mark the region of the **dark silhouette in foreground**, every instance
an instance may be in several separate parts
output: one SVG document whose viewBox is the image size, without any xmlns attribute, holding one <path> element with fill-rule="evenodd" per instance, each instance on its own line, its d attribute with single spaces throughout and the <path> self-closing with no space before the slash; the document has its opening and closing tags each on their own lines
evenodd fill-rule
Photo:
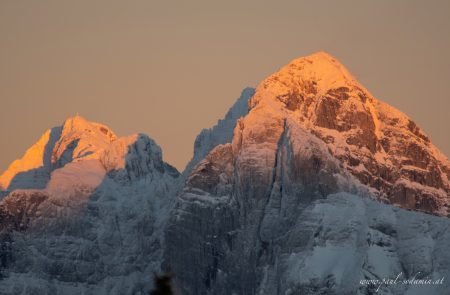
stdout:
<svg viewBox="0 0 450 295">
<path fill-rule="evenodd" d="M 173 275 L 173 273 L 167 273 L 160 276 L 161 275 L 154 274 L 154 281 L 155 289 L 149 293 L 151 294 L 149 295 L 172 295 L 174 294 L 171 282 Z"/>
</svg>

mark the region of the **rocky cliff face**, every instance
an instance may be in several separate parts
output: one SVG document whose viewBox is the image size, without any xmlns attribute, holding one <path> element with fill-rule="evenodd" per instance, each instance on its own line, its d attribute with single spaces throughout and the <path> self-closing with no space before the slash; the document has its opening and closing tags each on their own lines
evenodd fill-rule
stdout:
<svg viewBox="0 0 450 295">
<path fill-rule="evenodd" d="M 233 135 L 233 131 L 236 125 L 237 120 L 248 113 L 248 101 L 253 95 L 255 90 L 252 88 L 246 88 L 242 91 L 241 95 L 227 113 L 224 118 L 218 121 L 216 125 L 208 129 L 203 129 L 196 138 L 194 145 L 194 152 L 193 157 L 187 165 L 183 173 L 186 177 L 189 174 L 193 167 L 207 155 L 212 149 L 218 145 L 231 142 Z"/>
<path fill-rule="evenodd" d="M 0 187 L 5 191 L 12 191 L 16 189 L 37 188 L 45 188 L 50 178 L 50 174 L 56 169 L 64 167 L 67 163 L 76 162 L 85 159 L 97 159 L 102 153 L 117 137 L 109 128 L 101 124 L 90 122 L 79 116 L 75 116 L 66 120 L 62 126 L 58 126 L 46 131 L 36 144 L 29 148 L 21 159 L 14 161 L 0 177 Z"/>
<path fill-rule="evenodd" d="M 448 273 L 448 269 L 432 267 L 443 250 L 436 242 L 450 238 L 442 229 L 449 224 L 448 220 L 393 208 L 371 200 L 377 200 L 407 209 L 447 216 L 449 202 L 448 159 L 437 150 L 423 132 L 405 115 L 376 99 L 354 79 L 348 71 L 330 55 L 321 52 L 292 62 L 262 82 L 249 102 L 249 113 L 237 122 L 232 142 L 215 147 L 191 172 L 167 227 L 165 261 L 177 274 L 178 283 L 186 294 L 342 294 L 356 292 L 370 295 L 370 289 L 362 288 L 358 291 L 360 279 L 395 275 L 399 269 L 409 276 L 418 269 L 433 277 Z M 418 219 L 440 229 L 429 238 L 427 229 L 408 224 L 401 229 L 396 226 Z M 409 251 L 421 251 L 423 236 L 432 243 L 415 261 Z M 397 295 L 415 291 L 406 287 L 386 291 Z M 408 239 L 421 241 L 405 250 L 401 248 Z M 371 212 L 377 212 L 382 216 L 393 216 L 383 220 Z M 388 262 L 384 266 L 378 259 Z"/>
<path fill-rule="evenodd" d="M 445 278 L 450 276 L 448 220 L 450 163 L 433 145 L 421 129 L 405 115 L 375 98 L 337 61 L 326 53 L 322 52 L 293 61 L 263 81 L 256 89 L 246 89 L 222 121 L 197 137 L 193 158 L 182 175 L 162 160 L 162 151 L 153 140 L 141 134 L 118 138 L 108 127 L 77 116 L 50 130 L 0 177 L 0 294 L 146 294 L 151 286 L 151 273 L 170 268 L 176 275 L 176 285 L 183 294 L 444 294 L 450 293 L 450 285 Z M 404 284 L 386 286 L 378 284 L 361 284 L 361 280 L 395 279 L 400 273 L 402 279 L 418 278 L 436 280 L 444 279 L 443 284 L 421 286 Z"/>
<path fill-rule="evenodd" d="M 11 183 L 17 185 L 33 183 L 36 169 L 41 169 L 48 174 L 36 189 L 15 189 L 8 193 L 0 203 L 0 275 L 0 294 L 143 294 L 151 288 L 151 276 L 154 271 L 159 271 L 162 254 L 162 232 L 172 206 L 179 181 L 179 174 L 176 169 L 163 162 L 161 150 L 152 139 L 139 134 L 119 139 L 105 126 L 87 121 L 79 116 L 66 120 L 56 141 L 51 144 L 37 144 L 31 150 L 36 156 L 36 163 L 30 173 L 25 169 L 30 155 L 30 150 L 26 153 L 21 171 L 16 164 L 4 175 L 20 175 L 20 183 L 13 176 Z M 44 153 L 47 158 L 38 160 Z M 47 132 L 43 138 L 48 139 Z"/>
<path fill-rule="evenodd" d="M 253 126 L 266 113 L 270 113 L 273 118 L 265 118 L 265 126 L 270 125 L 273 130 L 272 136 L 277 139 L 282 132 L 282 120 L 286 118 L 323 141 L 330 152 L 341 164 L 344 168 L 357 178 L 362 184 L 367 185 L 378 198 L 390 203 L 397 204 L 402 207 L 440 215 L 448 215 L 448 196 L 450 187 L 448 178 L 449 160 L 437 150 L 423 132 L 413 121 L 397 110 L 374 98 L 363 86 L 359 84 L 341 64 L 328 54 L 321 52 L 311 56 L 295 60 L 261 83 L 250 103 L 251 110 L 249 118 L 243 120 L 244 132 L 266 136 Z"/>
</svg>

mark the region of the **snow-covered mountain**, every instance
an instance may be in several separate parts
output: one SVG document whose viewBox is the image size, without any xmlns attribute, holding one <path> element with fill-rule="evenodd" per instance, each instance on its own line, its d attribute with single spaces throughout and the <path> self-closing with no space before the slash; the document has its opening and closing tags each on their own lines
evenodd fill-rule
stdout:
<svg viewBox="0 0 450 295">
<path fill-rule="evenodd" d="M 437 277 L 450 275 L 448 249 L 450 234 L 444 229 L 450 225 L 449 219 L 406 210 L 410 209 L 444 216 L 448 215 L 449 195 L 449 161 L 430 141 L 420 128 L 403 114 L 373 97 L 341 64 L 328 54 L 321 52 L 293 61 L 263 81 L 250 100 L 248 114 L 237 122 L 232 141 L 214 148 L 191 172 L 181 193 L 166 230 L 165 264 L 176 272 L 178 284 L 185 294 L 372 294 L 374 290 L 357 284 L 362 279 L 395 278 L 399 272 L 410 278 L 420 271 L 422 276 Z M 405 285 L 382 289 L 387 294 L 421 294 L 425 290 Z M 448 284 L 426 291 L 432 294 L 442 294 L 450 291 Z M 405 209 L 400 209 L 383 203 L 389 203 Z"/>
<path fill-rule="evenodd" d="M 161 149 L 153 140 L 142 134 L 119 138 L 107 127 L 76 116 L 65 121 L 63 125 L 47 131 L 37 143 L 29 149 L 21 160 L 15 161 L 1 177 L 2 182 L 9 191 L 0 204 L 0 294 L 138 294 L 150 290 L 152 273 L 159 271 L 162 254 L 162 232 L 180 182 L 177 170 L 163 162 Z"/>
<path fill-rule="evenodd" d="M 83 159 L 98 159 L 104 149 L 108 147 L 110 143 L 116 140 L 117 136 L 107 127 L 97 123 L 89 122 L 79 116 L 75 116 L 66 120 L 63 125 L 47 130 L 37 143 L 27 150 L 25 154 L 21 159 L 14 161 L 0 177 L 0 187 L 8 191 L 12 191 L 16 189 L 36 188 L 45 188 L 50 178 L 50 174 L 56 169 L 64 167 L 67 163 L 74 162 L 78 162 Z"/>
<path fill-rule="evenodd" d="M 248 113 L 248 101 L 253 96 L 255 89 L 248 87 L 242 91 L 241 95 L 227 113 L 224 118 L 218 121 L 216 125 L 211 128 L 202 130 L 196 138 L 194 145 L 194 153 L 192 158 L 184 170 L 183 174 L 187 175 L 197 163 L 203 159 L 215 146 L 226 143 L 231 142 L 234 128 L 238 119 L 244 116 Z"/>
<path fill-rule="evenodd" d="M 322 51 L 293 61 L 260 83 L 256 89 L 247 88 L 222 120 L 210 129 L 204 129 L 196 139 L 193 157 L 182 174 L 162 160 L 162 151 L 153 140 L 142 134 L 119 138 L 106 126 L 76 116 L 51 129 L 0 177 L 0 250 L 0 294 L 145 294 L 151 287 L 151 273 L 169 269 L 175 273 L 177 288 L 184 294 L 422 294 L 445 294 L 450 292 L 450 285 L 444 278 L 443 285 L 416 286 L 401 284 L 379 287 L 360 284 L 360 279 L 381 280 L 402 274 L 403 278 L 429 278 L 435 280 L 450 276 L 450 234 L 446 230 L 449 226 L 450 162 L 431 142 L 421 129 L 405 115 L 375 98 L 334 58 Z"/>
</svg>

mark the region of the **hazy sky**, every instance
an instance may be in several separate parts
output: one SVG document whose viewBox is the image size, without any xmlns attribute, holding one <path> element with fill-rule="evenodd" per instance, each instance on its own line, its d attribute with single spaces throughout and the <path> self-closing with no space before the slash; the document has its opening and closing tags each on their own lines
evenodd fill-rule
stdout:
<svg viewBox="0 0 450 295">
<path fill-rule="evenodd" d="M 414 119 L 446 155 L 450 155 L 450 96 L 448 88 L 450 80 L 450 1 L 341 1 L 210 1 L 114 1 L 110 0 L 66 1 L 56 0 L 24 1 L 0 0 L 0 171 L 4 170 L 11 161 L 19 157 L 47 129 L 60 123 L 77 112 L 88 119 L 106 124 L 121 136 L 141 131 L 152 137 L 162 146 L 165 160 L 182 169 L 191 156 L 195 137 L 202 128 L 209 127 L 221 118 L 246 86 L 256 86 L 262 79 L 293 59 L 320 50 L 325 50 L 336 57 L 378 98 L 400 109 Z"/>
</svg>

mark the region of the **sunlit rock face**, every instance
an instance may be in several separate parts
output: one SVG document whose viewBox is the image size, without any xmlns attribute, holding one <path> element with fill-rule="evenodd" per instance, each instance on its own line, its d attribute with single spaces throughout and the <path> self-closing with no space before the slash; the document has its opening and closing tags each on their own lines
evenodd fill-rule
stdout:
<svg viewBox="0 0 450 295">
<path fill-rule="evenodd" d="M 410 275 L 419 268 L 431 276 L 447 275 L 449 268 L 442 265 L 434 267 L 433 263 L 441 254 L 448 263 L 448 255 L 437 243 L 449 241 L 449 235 L 443 229 L 450 224 L 448 219 L 404 210 L 408 208 L 446 217 L 449 203 L 448 159 L 434 147 L 425 134 L 404 114 L 377 100 L 338 62 L 327 53 L 319 53 L 295 60 L 262 82 L 249 102 L 249 113 L 237 122 L 231 142 L 216 147 L 192 169 L 167 226 L 164 265 L 177 272 L 177 283 L 186 294 L 345 294 L 350 293 L 371 294 L 369 289 L 358 286 L 359 279 L 396 275 L 399 270 Z M 419 257 L 413 258 L 410 251 L 422 251 L 424 235 L 430 243 Z M 404 294 L 409 286 L 391 290 L 392 294 Z M 448 285 L 442 289 L 430 290 L 436 294 L 448 289 Z M 430 227 L 420 227 L 416 220 L 427 223 Z M 379 201 L 405 208 L 396 209 Z M 438 229 L 434 234 L 427 233 L 431 227 Z"/>
<path fill-rule="evenodd" d="M 101 124 L 90 122 L 79 116 L 75 116 L 66 120 L 62 126 L 58 126 L 46 131 L 36 144 L 30 147 L 22 158 L 13 162 L 8 168 L 0 177 L 0 188 L 7 191 L 11 191 L 16 189 L 33 188 L 45 188 L 50 177 L 51 172 L 56 169 L 64 166 L 68 163 L 75 162 L 84 159 L 97 159 L 102 153 L 104 149 L 108 147 L 110 143 L 117 139 L 117 136 L 107 127 Z"/>
<path fill-rule="evenodd" d="M 378 198 L 390 203 L 398 204 L 402 207 L 440 215 L 447 215 L 448 205 L 449 183 L 448 176 L 449 160 L 435 148 L 428 138 L 416 124 L 399 111 L 374 98 L 363 86 L 359 84 L 341 64 L 328 54 L 321 52 L 311 56 L 295 60 L 262 82 L 250 102 L 251 108 L 250 114 L 244 121 L 244 141 L 249 142 L 248 138 L 268 138 L 272 142 L 277 140 L 281 133 L 281 121 L 286 118 L 323 141 L 330 152 L 340 162 L 342 166 L 359 180 L 362 184 L 367 185 Z M 262 121 L 265 128 L 259 132 L 258 128 Z M 264 132 L 271 134 L 269 138 Z"/>
<path fill-rule="evenodd" d="M 162 232 L 180 182 L 177 170 L 163 161 L 161 149 L 153 140 L 141 133 L 120 139 L 106 126 L 88 121 L 78 116 L 69 119 L 60 127 L 55 127 L 61 131 L 53 144 L 48 144 L 48 132 L 43 136 L 45 144 L 38 143 L 29 150 L 21 161 L 22 165 L 22 180 L 30 177 L 31 181 L 11 183 L 32 185 L 35 173 L 27 174 L 27 161 L 33 153 L 35 157 L 46 155 L 46 159 L 37 160 L 32 169 L 44 168 L 48 178 L 33 189 L 11 189 L 0 203 L 0 294 L 145 294 L 152 286 L 151 273 L 159 271 L 162 254 Z M 9 175 L 13 174 L 10 167 Z"/>
<path fill-rule="evenodd" d="M 52 162 L 51 164 L 52 153 L 56 142 L 59 138 L 61 133 L 61 127 L 56 127 L 46 131 L 42 137 L 30 148 L 26 152 L 22 158 L 13 162 L 8 168 L 0 177 L 0 190 L 3 192 L 0 196 L 1 197 L 6 194 L 8 190 L 20 189 L 21 188 L 43 188 L 45 187 L 52 169 Z"/>
<path fill-rule="evenodd" d="M 420 287 L 407 285 L 384 287 L 360 285 L 360 279 L 395 278 L 400 272 L 405 279 L 418 275 L 422 278 L 439 279 L 450 276 L 450 241 L 448 212 L 450 164 L 447 158 L 435 148 L 420 128 L 402 113 L 374 98 L 341 64 L 328 54 L 320 52 L 294 61 L 266 79 L 255 89 L 245 89 L 225 117 L 213 128 L 203 130 L 196 140 L 193 158 L 181 175 L 163 160 L 161 148 L 148 136 L 141 134 L 118 138 L 108 127 L 76 116 L 51 129 L 0 177 L 0 294 L 147 294 L 152 286 L 152 273 L 169 270 L 175 274 L 176 287 L 183 294 L 446 294 L 450 291 L 447 280 L 441 285 Z"/>
<path fill-rule="evenodd" d="M 163 249 L 163 232 L 177 193 L 181 188 L 185 178 L 174 168 L 163 161 L 161 148 L 146 135 L 136 134 L 125 137 L 117 137 L 111 129 L 104 125 L 89 121 L 77 115 L 45 133 L 40 140 L 27 151 L 23 158 L 14 162 L 0 178 L 0 247 L 2 251 L 0 255 L 0 294 L 147 294 L 152 286 L 152 273 L 160 271 Z M 201 160 L 217 144 L 231 142 L 235 122 L 248 111 L 248 101 L 255 90 L 248 88 L 242 92 L 241 96 L 217 125 L 199 135 L 196 150 L 190 166 Z"/>
</svg>

